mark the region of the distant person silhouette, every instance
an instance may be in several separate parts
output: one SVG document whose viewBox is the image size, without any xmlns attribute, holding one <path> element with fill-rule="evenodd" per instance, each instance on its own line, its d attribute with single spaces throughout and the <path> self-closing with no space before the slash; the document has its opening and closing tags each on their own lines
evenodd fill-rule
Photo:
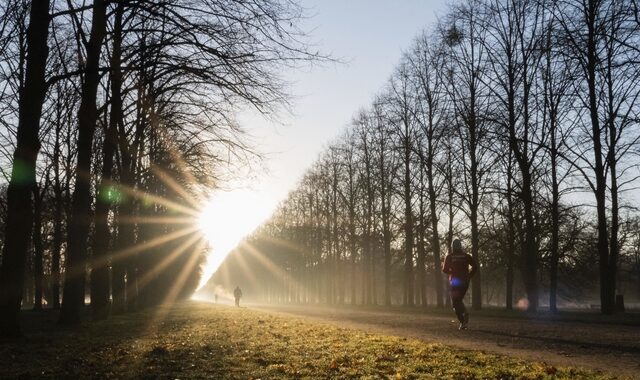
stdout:
<svg viewBox="0 0 640 380">
<path fill-rule="evenodd" d="M 463 300 L 468 288 L 470 280 L 477 271 L 478 264 L 470 255 L 465 253 L 462 246 L 462 242 L 458 239 L 453 240 L 450 252 L 446 257 L 443 266 L 442 271 L 449 275 L 449 287 L 452 304 L 459 322 L 459 330 L 466 330 L 468 326 L 469 316 L 464 304 Z"/>
<path fill-rule="evenodd" d="M 239 307 L 240 299 L 242 296 L 242 292 L 238 285 L 234 290 L 235 305 L 238 307 Z"/>
<path fill-rule="evenodd" d="M 214 295 L 215 302 L 217 305 L 218 301 L 218 294 L 217 293 L 215 294 Z"/>
</svg>

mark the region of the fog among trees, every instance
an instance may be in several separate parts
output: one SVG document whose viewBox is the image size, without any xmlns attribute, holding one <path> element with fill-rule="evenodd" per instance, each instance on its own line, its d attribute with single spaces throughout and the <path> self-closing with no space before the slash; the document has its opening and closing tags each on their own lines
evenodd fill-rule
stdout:
<svg viewBox="0 0 640 380">
<path fill-rule="evenodd" d="M 621 310 L 623 295 L 628 307 L 640 303 L 640 216 L 638 212 L 640 163 L 640 30 L 638 4 L 634 1 L 460 0 L 452 3 L 437 25 L 428 26 L 405 50 L 390 79 L 368 105 L 357 111 L 343 133 L 331 141 L 272 216 L 228 257 L 211 282 L 229 287 L 242 283 L 245 297 L 261 302 L 369 305 L 443 306 L 448 301 L 440 265 L 454 237 L 464 240 L 465 250 L 481 263 L 479 273 L 473 278 L 471 297 L 474 310 L 487 305 L 556 312 L 558 307 L 598 308 L 605 315 Z"/>
</svg>

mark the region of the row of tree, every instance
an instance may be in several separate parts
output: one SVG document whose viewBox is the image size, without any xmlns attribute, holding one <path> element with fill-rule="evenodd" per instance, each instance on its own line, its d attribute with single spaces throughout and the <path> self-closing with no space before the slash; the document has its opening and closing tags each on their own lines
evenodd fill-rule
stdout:
<svg viewBox="0 0 640 380">
<path fill-rule="evenodd" d="M 370 106 L 358 112 L 344 133 L 329 146 L 271 218 L 220 271 L 220 275 L 244 268 L 230 261 L 248 260 L 271 271 L 271 287 L 256 290 L 266 297 L 298 302 L 435 304 L 441 307 L 446 300 L 440 264 L 454 236 L 462 237 L 481 268 L 472 281 L 472 305 L 477 309 L 485 302 L 501 303 L 510 309 L 516 299 L 530 311 L 537 311 L 542 294 L 548 292 L 548 306 L 556 312 L 559 294 L 567 300 L 587 299 L 598 285 L 601 312 L 614 313 L 616 290 L 632 290 L 631 296 L 640 296 L 640 268 L 636 209 L 640 145 L 640 15 L 637 2 L 626 0 L 463 0 L 454 4 L 436 27 L 419 35 L 403 56 L 387 84 Z"/>
<path fill-rule="evenodd" d="M 162 0 L 28 1 L 0 2 L 0 122 L 2 126 L 3 170 L 9 186 L 5 186 L 0 284 L 0 335 L 19 335 L 19 312 L 30 300 L 38 310 L 44 304 L 60 309 L 60 323 L 79 324 L 87 295 L 90 299 L 92 315 L 97 318 L 188 296 L 196 289 L 205 246 L 195 222 L 203 190 L 223 185 L 232 166 L 256 158 L 233 114 L 249 105 L 264 113 L 276 112 L 286 100 L 281 71 L 318 56 L 307 51 L 304 34 L 296 25 L 302 14 L 300 7 L 288 0 Z"/>
</svg>

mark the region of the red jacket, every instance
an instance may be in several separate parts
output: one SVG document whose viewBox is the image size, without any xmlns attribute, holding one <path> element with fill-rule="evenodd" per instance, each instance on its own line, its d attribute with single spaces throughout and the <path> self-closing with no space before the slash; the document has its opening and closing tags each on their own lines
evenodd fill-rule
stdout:
<svg viewBox="0 0 640 380">
<path fill-rule="evenodd" d="M 477 270 L 478 264 L 469 254 L 461 253 L 456 253 L 447 255 L 444 262 L 442 270 L 445 273 L 449 274 L 449 281 L 454 278 L 468 282 Z"/>
</svg>

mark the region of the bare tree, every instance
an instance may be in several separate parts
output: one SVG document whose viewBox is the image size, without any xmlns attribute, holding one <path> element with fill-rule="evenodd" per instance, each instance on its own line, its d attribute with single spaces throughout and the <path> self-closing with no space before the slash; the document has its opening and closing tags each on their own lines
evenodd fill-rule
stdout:
<svg viewBox="0 0 640 380">
<path fill-rule="evenodd" d="M 92 252 L 91 293 L 92 312 L 95 318 L 102 319 L 107 317 L 109 310 L 110 286 L 109 282 L 108 251 L 110 240 L 110 234 L 108 217 L 110 206 L 113 201 L 113 192 L 112 175 L 118 139 L 118 124 L 123 122 L 122 113 L 122 72 L 121 67 L 123 15 L 124 11 L 124 3 L 117 3 L 113 19 L 112 44 L 110 63 L 111 94 L 110 98 L 111 108 L 108 125 L 103 142 L 103 154 L 101 176 L 97 192 L 94 221 L 95 225 L 95 233 Z"/>
<path fill-rule="evenodd" d="M 434 287 L 436 291 L 436 303 L 438 307 L 443 307 L 443 284 L 440 270 L 441 264 L 441 255 L 439 229 L 439 215 L 438 204 L 440 196 L 440 185 L 436 165 L 442 144 L 446 122 L 450 120 L 448 113 L 449 105 L 446 90 L 446 71 L 445 56 L 441 46 L 434 42 L 430 42 L 428 36 L 424 34 L 416 41 L 415 51 L 410 55 L 412 63 L 414 74 L 418 87 L 420 101 L 418 107 L 416 118 L 425 141 L 418 149 L 418 154 L 426 176 L 431 228 L 431 248 L 433 252 L 434 272 Z"/>
<path fill-rule="evenodd" d="M 581 73 L 575 77 L 574 88 L 581 102 L 579 106 L 582 124 L 581 133 L 574 134 L 575 142 L 571 144 L 573 154 L 580 163 L 573 166 L 580 171 L 594 195 L 597 215 L 601 311 L 605 314 L 614 313 L 617 264 L 619 252 L 618 246 L 620 178 L 627 174 L 625 170 L 618 171 L 618 163 L 624 162 L 625 154 L 632 151 L 638 142 L 638 136 L 631 127 L 636 124 L 636 120 L 638 92 L 637 86 L 628 86 L 637 81 L 637 50 L 631 47 L 637 39 L 638 27 L 624 27 L 633 22 L 635 16 L 629 3 L 624 1 L 609 2 L 597 0 L 591 0 L 584 2 L 568 0 L 561 2 L 555 18 L 562 31 L 562 44 L 568 48 L 561 51 Z M 623 180 L 622 184 L 628 184 L 634 181 L 634 177 Z M 609 216 L 607 212 L 608 206 L 607 191 L 611 202 Z"/>
<path fill-rule="evenodd" d="M 19 315 L 22 297 L 23 278 L 26 258 L 31 239 L 33 216 L 32 201 L 31 197 L 36 184 L 35 173 L 36 160 L 40 147 L 39 134 L 41 113 L 46 91 L 45 78 L 45 69 L 48 53 L 47 41 L 49 29 L 49 0 L 42 0 L 31 4 L 27 37 L 27 52 L 24 87 L 20 93 L 19 108 L 19 118 L 16 139 L 16 147 L 13 157 L 13 167 L 7 195 L 8 209 L 2 265 L 0 269 L 0 336 L 14 336 L 20 334 Z"/>
<path fill-rule="evenodd" d="M 463 171 L 463 199 L 466 207 L 463 208 L 469 219 L 471 230 L 471 255 L 475 260 L 479 261 L 479 210 L 485 187 L 484 181 L 490 165 L 487 159 L 488 151 L 486 147 L 488 136 L 488 123 L 486 118 L 488 103 L 487 87 L 483 84 L 486 62 L 486 53 L 483 42 L 486 38 L 486 31 L 481 22 L 482 2 L 475 0 L 471 0 L 453 7 L 449 26 L 441 30 L 443 40 L 449 47 L 449 53 L 447 58 L 449 79 L 447 87 L 454 111 L 457 116 L 456 124 L 459 144 L 456 157 L 460 160 Z M 481 292 L 482 271 L 480 269 L 472 280 L 472 308 L 477 309 L 481 308 L 482 301 Z"/>
<path fill-rule="evenodd" d="M 536 230 L 534 210 L 534 190 L 535 160 L 543 145 L 540 140 L 541 131 L 534 119 L 535 112 L 533 98 L 534 87 L 540 61 L 539 48 L 542 36 L 542 8 L 536 1 L 520 0 L 494 0 L 487 6 L 486 29 L 489 35 L 484 41 L 494 75 L 490 77 L 492 96 L 498 103 L 494 122 L 504 130 L 519 169 L 520 187 L 518 193 L 523 205 L 525 220 L 525 240 L 522 246 L 523 265 L 521 269 L 528 298 L 528 310 L 536 312 L 538 305 L 538 277 L 539 257 L 536 239 Z"/>
<path fill-rule="evenodd" d="M 551 312 L 557 312 L 558 267 L 561 256 L 560 237 L 561 197 L 568 189 L 561 189 L 566 178 L 571 174 L 571 170 L 562 168 L 562 159 L 566 152 L 566 139 L 574 126 L 568 119 L 574 98 L 570 96 L 573 69 L 556 49 L 561 48 L 556 38 L 558 37 L 556 22 L 553 18 L 553 9 L 546 9 L 545 20 L 544 39 L 541 48 L 543 54 L 540 75 L 542 83 L 542 106 L 544 129 L 548 132 L 547 153 L 549 159 L 550 193 L 551 232 L 549 274 L 549 307 Z"/>
<path fill-rule="evenodd" d="M 404 206 L 404 214 L 403 229 L 405 237 L 404 246 L 404 289 L 403 304 L 409 306 L 414 306 L 414 248 L 415 244 L 414 231 L 412 163 L 413 159 L 416 123 L 414 113 L 416 100 L 412 82 L 410 76 L 408 63 L 403 60 L 389 84 L 389 93 L 390 121 L 397 139 L 395 142 L 399 151 L 403 168 L 403 177 L 401 181 L 402 188 L 401 192 Z"/>
<path fill-rule="evenodd" d="M 97 92 L 100 79 L 99 68 L 100 57 L 104 38 L 106 34 L 107 14 L 107 3 L 102 0 L 94 0 L 92 8 L 92 18 L 90 35 L 86 47 L 86 65 L 84 69 L 84 79 L 82 84 L 81 99 L 78 115 L 78 155 L 76 165 L 76 177 L 71 209 L 71 217 L 67 240 L 67 265 L 64 288 L 63 301 L 61 306 L 60 323 L 65 324 L 76 324 L 80 322 L 80 311 L 85 302 L 85 285 L 86 267 L 91 200 L 90 183 L 92 151 L 93 140 L 97 122 Z"/>
</svg>

